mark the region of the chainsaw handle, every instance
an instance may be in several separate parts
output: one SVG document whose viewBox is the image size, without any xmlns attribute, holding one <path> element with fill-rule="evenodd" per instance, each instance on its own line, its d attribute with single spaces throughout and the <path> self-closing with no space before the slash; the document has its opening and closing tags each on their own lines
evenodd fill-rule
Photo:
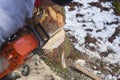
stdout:
<svg viewBox="0 0 120 80">
<path fill-rule="evenodd" d="M 44 40 L 47 42 L 49 40 L 50 36 L 49 35 L 42 26 L 41 24 L 37 24 L 37 26 L 39 26 L 47 38 L 47 40 Z"/>
<path fill-rule="evenodd" d="M 39 44 L 38 48 L 34 51 L 33 50 L 33 54 L 36 54 L 37 51 L 41 50 L 45 43 L 49 40 L 50 36 L 49 35 L 42 26 L 41 24 L 37 24 L 35 27 L 29 26 L 30 31 L 31 30 L 38 40 Z M 40 35 L 42 34 L 38 34 L 40 33 L 34 28 L 37 26 L 42 30 L 45 35 L 47 39 L 46 40 Z"/>
</svg>

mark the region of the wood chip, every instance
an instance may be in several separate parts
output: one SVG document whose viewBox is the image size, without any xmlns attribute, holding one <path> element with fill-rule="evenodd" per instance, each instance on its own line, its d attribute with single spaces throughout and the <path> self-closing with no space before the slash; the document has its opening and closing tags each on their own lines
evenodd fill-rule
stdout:
<svg viewBox="0 0 120 80">
<path fill-rule="evenodd" d="M 85 68 L 84 67 L 77 64 L 74 66 L 77 70 L 84 72 L 82 73 L 84 73 L 88 76 L 95 80 L 103 80 L 97 76 L 89 71 Z"/>
</svg>

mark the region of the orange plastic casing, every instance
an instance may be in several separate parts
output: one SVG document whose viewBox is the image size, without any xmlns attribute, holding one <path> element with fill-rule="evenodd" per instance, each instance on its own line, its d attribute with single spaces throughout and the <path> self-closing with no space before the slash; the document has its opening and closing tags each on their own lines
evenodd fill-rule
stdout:
<svg viewBox="0 0 120 80">
<path fill-rule="evenodd" d="M 17 40 L 9 43 L 5 46 L 5 49 L 4 47 L 0 53 L 0 57 L 1 56 L 5 58 L 7 62 L 6 63 L 9 64 L 7 68 L 3 71 L 0 73 L 0 78 L 4 77 L 6 75 L 14 70 L 18 68 L 23 64 L 25 63 L 28 58 L 29 60 L 29 56 L 33 53 L 31 52 L 34 51 L 38 46 L 38 41 L 35 36 L 31 33 L 29 34 L 27 34 L 21 37 Z M 4 65 L 1 66 L 0 67 L 4 67 L 5 63 L 2 63 Z"/>
</svg>

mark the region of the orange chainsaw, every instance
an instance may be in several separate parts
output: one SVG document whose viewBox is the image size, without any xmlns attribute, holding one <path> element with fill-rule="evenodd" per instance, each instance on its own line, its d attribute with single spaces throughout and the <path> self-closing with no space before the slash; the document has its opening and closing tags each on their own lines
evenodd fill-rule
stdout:
<svg viewBox="0 0 120 80">
<path fill-rule="evenodd" d="M 28 31 L 27 32 L 27 33 L 21 35 L 19 35 L 19 33 L 14 34 L 14 35 L 10 37 L 2 47 L 0 51 L 0 79 L 8 74 L 13 71 L 20 67 L 22 65 L 35 54 L 39 51 L 41 50 L 44 45 L 49 39 L 50 38 L 46 31 L 45 30 L 41 25 L 42 24 L 37 24 L 37 25 L 33 27 L 29 26 L 27 26 L 23 29 Z M 20 33 L 21 34 L 21 31 Z"/>
</svg>

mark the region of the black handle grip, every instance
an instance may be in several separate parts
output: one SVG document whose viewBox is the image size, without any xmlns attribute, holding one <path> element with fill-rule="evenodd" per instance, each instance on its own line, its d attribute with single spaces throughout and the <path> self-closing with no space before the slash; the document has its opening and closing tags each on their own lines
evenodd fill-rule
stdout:
<svg viewBox="0 0 120 80">
<path fill-rule="evenodd" d="M 33 54 L 35 54 L 40 50 L 41 50 L 45 43 L 49 40 L 50 36 L 49 35 L 41 25 L 42 24 L 38 24 L 34 27 L 30 26 L 28 27 L 33 33 L 38 40 L 39 41 L 39 45 L 38 47 L 34 52 L 33 50 Z M 39 27 L 46 37 L 48 39 L 45 40 L 37 30 L 36 27 Z"/>
</svg>

